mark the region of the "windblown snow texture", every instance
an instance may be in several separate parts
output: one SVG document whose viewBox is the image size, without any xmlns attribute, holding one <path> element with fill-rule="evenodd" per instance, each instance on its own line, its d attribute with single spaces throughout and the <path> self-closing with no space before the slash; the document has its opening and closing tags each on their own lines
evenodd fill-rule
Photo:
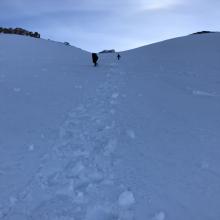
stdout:
<svg viewBox="0 0 220 220">
<path fill-rule="evenodd" d="M 67 47 L 61 43 L 19 36 L 0 35 L 0 186 L 0 219 L 5 220 L 164 220 L 219 220 L 220 216 L 219 206 L 220 202 L 220 101 L 220 34 L 196 35 L 170 40 L 120 53 L 122 58 L 117 61 L 117 54 L 99 54 L 99 67 L 93 68 L 91 54 L 74 47 Z"/>
</svg>

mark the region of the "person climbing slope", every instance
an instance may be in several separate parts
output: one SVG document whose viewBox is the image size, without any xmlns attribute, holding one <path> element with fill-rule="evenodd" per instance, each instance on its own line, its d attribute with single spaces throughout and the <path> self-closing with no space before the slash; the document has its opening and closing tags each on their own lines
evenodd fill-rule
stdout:
<svg viewBox="0 0 220 220">
<path fill-rule="evenodd" d="M 119 53 L 117 56 L 118 60 L 119 60 L 121 56 L 120 55 Z"/>
<path fill-rule="evenodd" d="M 95 67 L 96 65 L 97 67 L 98 55 L 96 53 L 92 53 L 92 59 Z"/>
</svg>

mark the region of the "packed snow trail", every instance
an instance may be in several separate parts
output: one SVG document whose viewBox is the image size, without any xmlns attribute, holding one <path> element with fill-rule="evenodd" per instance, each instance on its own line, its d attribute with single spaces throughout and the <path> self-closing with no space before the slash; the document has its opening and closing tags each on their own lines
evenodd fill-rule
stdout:
<svg viewBox="0 0 220 220">
<path fill-rule="evenodd" d="M 107 80 L 98 88 L 94 97 L 89 97 L 80 104 L 77 108 L 70 112 L 60 129 L 58 141 L 54 144 L 53 150 L 49 155 L 44 155 L 39 169 L 30 183 L 26 185 L 24 190 L 14 197 L 14 202 L 5 210 L 9 212 L 2 213 L 3 218 L 8 220 L 21 219 L 35 220 L 39 219 L 46 220 L 52 219 L 61 220 L 70 220 L 74 219 L 83 220 L 112 220 L 116 219 L 125 220 L 133 220 L 133 215 L 132 206 L 134 205 L 135 199 L 133 193 L 122 184 L 119 183 L 115 178 L 113 170 L 115 163 L 117 163 L 117 157 L 114 150 L 118 147 L 118 139 L 120 135 L 120 128 L 114 118 L 114 114 L 117 114 L 118 95 L 117 84 L 121 81 L 116 81 L 114 75 L 118 73 L 117 66 L 113 63 L 108 73 L 106 73 Z M 40 202 L 37 205 L 36 201 Z"/>
</svg>

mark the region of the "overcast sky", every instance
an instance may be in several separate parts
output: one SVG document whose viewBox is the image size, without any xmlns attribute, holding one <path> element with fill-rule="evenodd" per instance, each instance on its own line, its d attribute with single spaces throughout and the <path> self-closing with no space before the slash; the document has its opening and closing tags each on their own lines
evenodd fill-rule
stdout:
<svg viewBox="0 0 220 220">
<path fill-rule="evenodd" d="M 193 32 L 204 30 L 209 30 L 220 31 L 220 0 L 0 0 L 0 26 L 5 27 L 21 27 L 33 31 L 37 31 L 41 34 L 42 38 L 50 39 L 63 42 L 68 41 L 73 45 L 89 51 L 99 51 L 105 49 L 125 50 L 170 38 L 189 34 Z"/>
</svg>

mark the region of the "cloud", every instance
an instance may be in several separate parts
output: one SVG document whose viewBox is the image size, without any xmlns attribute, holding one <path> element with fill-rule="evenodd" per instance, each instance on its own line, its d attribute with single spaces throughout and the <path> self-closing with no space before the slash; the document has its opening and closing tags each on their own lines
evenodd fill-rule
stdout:
<svg viewBox="0 0 220 220">
<path fill-rule="evenodd" d="M 144 0 L 140 0 L 141 9 L 144 10 L 161 10 L 168 9 L 172 8 L 181 4 L 183 4 L 183 1 L 181 0 L 150 0 L 148 1 Z"/>
</svg>

